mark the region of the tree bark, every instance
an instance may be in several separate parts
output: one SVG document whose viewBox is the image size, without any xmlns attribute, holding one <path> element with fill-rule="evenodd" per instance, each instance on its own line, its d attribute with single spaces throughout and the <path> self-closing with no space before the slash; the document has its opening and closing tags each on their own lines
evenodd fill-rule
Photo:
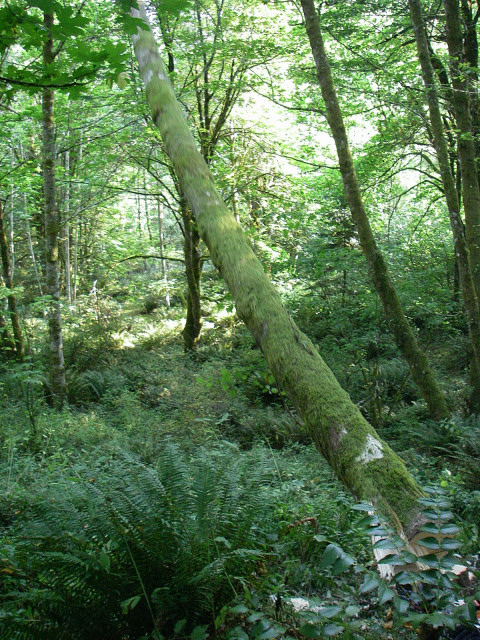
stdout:
<svg viewBox="0 0 480 640">
<path fill-rule="evenodd" d="M 70 209 L 71 189 L 70 160 L 70 153 L 67 149 L 65 153 L 65 191 L 64 195 L 65 199 L 64 207 L 63 234 L 64 274 L 65 272 L 65 295 L 69 303 L 72 299 L 71 290 L 71 277 L 70 256 L 71 252 L 70 243 Z"/>
<path fill-rule="evenodd" d="M 51 297 L 49 320 L 49 333 L 52 383 L 52 393 L 55 405 L 60 408 L 65 400 L 66 388 L 63 348 L 59 282 L 59 262 L 58 241 L 59 227 L 56 203 L 55 168 L 54 96 L 53 90 L 49 88 L 44 88 L 42 94 L 42 128 L 43 144 L 42 153 L 45 219 L 46 265 L 46 284 L 47 292 Z M 46 70 L 54 63 L 54 57 L 52 30 L 54 17 L 52 13 L 44 13 L 44 22 L 46 37 L 43 48 L 43 62 Z"/>
<path fill-rule="evenodd" d="M 19 314 L 18 313 L 16 297 L 13 293 L 9 293 L 7 297 L 8 309 L 13 332 L 14 342 L 14 351 L 17 358 L 21 360 L 25 354 L 24 345 Z M 10 292 L 13 288 L 12 275 L 9 246 L 5 230 L 3 208 L 0 200 L 0 249 L 3 272 L 3 277 L 6 287 Z"/>
<path fill-rule="evenodd" d="M 480 369 L 480 312 L 479 303 L 470 269 L 469 254 L 465 238 L 463 223 L 461 218 L 458 194 L 454 178 L 451 169 L 447 142 L 444 133 L 444 129 L 439 104 L 434 72 L 427 40 L 421 4 L 419 0 L 409 0 L 410 12 L 415 35 L 418 55 L 425 87 L 432 134 L 437 157 L 454 240 L 454 247 L 460 282 L 467 318 L 474 361 L 471 373 L 472 383 L 476 389 L 480 389 L 480 381 L 477 376 Z"/>
<path fill-rule="evenodd" d="M 343 182 L 351 213 L 358 233 L 361 246 L 367 261 L 371 277 L 382 304 L 391 331 L 402 354 L 408 363 L 412 377 L 419 388 L 432 416 L 436 419 L 442 419 L 450 415 L 442 390 L 436 380 L 426 357 L 419 345 L 404 313 L 401 303 L 389 274 L 387 265 L 375 241 L 364 206 L 348 142 L 345 128 L 321 34 L 318 16 L 316 13 L 313 0 L 300 0 L 305 18 L 306 28 L 316 66 L 317 76 L 325 103 L 328 122 L 335 142 Z"/>
<path fill-rule="evenodd" d="M 457 145 L 460 162 L 462 181 L 463 203 L 465 215 L 466 239 L 469 252 L 469 261 L 477 299 L 480 300 L 480 193 L 479 178 L 477 170 L 475 140 L 473 133 L 469 94 L 469 87 L 465 71 L 461 69 L 461 65 L 463 57 L 463 38 L 458 0 L 444 0 L 444 4 L 446 16 L 446 36 L 450 59 L 451 78 L 453 90 L 453 103 L 458 133 L 457 138 Z"/>
<path fill-rule="evenodd" d="M 159 199 L 157 199 L 157 208 L 158 228 L 158 232 L 160 253 L 161 257 L 165 255 L 164 228 L 164 213 Z M 167 264 L 166 260 L 162 257 L 161 263 L 162 275 L 165 286 L 165 299 L 166 307 L 170 309 L 170 296 L 168 288 L 169 286 L 168 281 Z"/>
<path fill-rule="evenodd" d="M 187 313 L 185 326 L 183 332 L 185 353 L 192 350 L 196 347 L 200 337 L 202 324 L 201 297 L 201 255 L 199 249 L 200 237 L 198 231 L 196 222 L 190 209 L 184 198 L 181 198 L 181 203 L 180 205 L 184 230 L 184 246 L 185 268 L 187 283 Z"/>
<path fill-rule="evenodd" d="M 133 36 L 134 48 L 154 121 L 160 132 L 182 189 L 196 219 L 200 235 L 207 245 L 214 263 L 226 281 L 235 300 L 239 317 L 245 322 L 265 356 L 273 374 L 303 418 L 314 442 L 338 476 L 358 499 L 367 500 L 378 506 L 394 525 L 411 539 L 419 527 L 419 498 L 421 490 L 400 459 L 379 437 L 341 387 L 311 342 L 297 327 L 286 311 L 279 295 L 269 280 L 239 225 L 220 197 L 206 163 L 197 149 L 157 49 L 142 2 L 138 2 L 138 9 L 131 9 L 131 15 L 144 21 L 146 26 Z"/>
</svg>

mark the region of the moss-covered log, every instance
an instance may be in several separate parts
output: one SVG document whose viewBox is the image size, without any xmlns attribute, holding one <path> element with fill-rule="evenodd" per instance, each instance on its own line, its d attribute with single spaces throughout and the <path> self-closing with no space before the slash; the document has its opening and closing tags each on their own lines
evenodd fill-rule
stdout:
<svg viewBox="0 0 480 640">
<path fill-rule="evenodd" d="M 418 527 L 420 489 L 398 456 L 382 441 L 338 383 L 312 343 L 297 327 L 285 309 L 278 293 L 270 282 L 252 249 L 241 227 L 221 199 L 207 165 L 197 149 L 158 52 L 154 38 L 149 28 L 143 3 L 139 2 L 138 9 L 130 10 L 133 17 L 142 19 L 146 24 L 133 38 L 135 51 L 154 121 L 160 132 L 184 193 L 196 218 L 200 235 L 207 245 L 214 263 L 226 281 L 234 298 L 238 314 L 248 327 L 262 351 L 275 377 L 301 415 L 315 444 L 338 476 L 358 499 L 370 501 L 379 507 L 397 528 L 402 528 L 410 540 Z"/>
</svg>

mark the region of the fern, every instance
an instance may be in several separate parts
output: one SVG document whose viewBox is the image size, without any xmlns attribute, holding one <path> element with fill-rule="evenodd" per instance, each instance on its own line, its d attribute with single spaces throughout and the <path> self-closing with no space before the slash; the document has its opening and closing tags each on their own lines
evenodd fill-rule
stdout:
<svg viewBox="0 0 480 640">
<path fill-rule="evenodd" d="M 27 499 L 12 524 L 4 529 L 0 558 L 9 571 L 0 592 L 3 603 L 1 639 L 58 639 L 137 638 L 155 628 L 168 636 L 178 619 L 187 618 L 187 630 L 199 623 L 211 623 L 221 607 L 233 598 L 263 553 L 261 521 L 266 515 L 261 486 L 271 481 L 272 469 L 263 461 L 233 462 L 231 449 L 208 454 L 203 450 L 192 460 L 173 443 L 167 441 L 155 467 L 149 466 L 130 453 L 123 453 L 114 459 L 99 458 L 88 465 L 78 465 L 69 471 L 52 474 L 52 481 L 44 491 Z"/>
</svg>

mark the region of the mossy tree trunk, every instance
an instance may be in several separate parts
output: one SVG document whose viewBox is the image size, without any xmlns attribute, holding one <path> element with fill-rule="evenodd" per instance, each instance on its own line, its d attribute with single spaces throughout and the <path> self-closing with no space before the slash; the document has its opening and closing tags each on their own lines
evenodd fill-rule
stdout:
<svg viewBox="0 0 480 640">
<path fill-rule="evenodd" d="M 464 43 L 459 6 L 458 0 L 444 0 L 446 23 L 446 37 L 450 59 L 451 79 L 453 91 L 452 96 L 458 135 L 457 144 L 462 180 L 463 203 L 465 215 L 466 239 L 469 252 L 469 259 L 472 276 L 477 297 L 480 301 L 480 194 L 479 177 L 477 169 L 476 144 L 473 128 L 470 106 L 470 89 L 466 71 L 462 68 Z"/>
<path fill-rule="evenodd" d="M 25 356 L 24 344 L 19 314 L 18 312 L 16 296 L 11 291 L 13 288 L 11 263 L 10 262 L 10 255 L 7 237 L 5 229 L 3 208 L 0 200 L 0 250 L 3 274 L 3 279 L 6 287 L 10 292 L 7 297 L 8 310 L 12 326 L 14 342 L 14 352 L 16 357 L 21 360 Z M 5 331 L 5 320 L 3 320 L 3 327 L 0 321 L 0 329 L 2 329 L 8 346 L 9 340 Z"/>
<path fill-rule="evenodd" d="M 197 148 L 173 89 L 151 33 L 143 2 L 138 2 L 138 9 L 131 9 L 132 16 L 143 20 L 146 24 L 133 38 L 136 56 L 154 121 L 159 130 L 185 196 L 196 219 L 200 236 L 209 248 L 212 260 L 226 281 L 235 301 L 239 317 L 244 321 L 262 350 L 273 374 L 299 412 L 316 446 L 339 477 L 358 499 L 370 501 L 381 509 L 393 524 L 411 540 L 418 528 L 420 508 L 418 502 L 421 490 L 400 459 L 379 437 L 341 387 L 311 342 L 297 327 L 286 311 L 279 295 L 269 280 L 237 221 L 221 199 L 207 165 Z"/>
<path fill-rule="evenodd" d="M 439 103 L 430 51 L 426 34 L 421 2 L 417 0 L 409 0 L 410 11 L 426 95 L 429 112 L 432 136 L 435 148 L 453 235 L 456 261 L 467 318 L 473 355 L 471 370 L 471 380 L 480 404 L 480 314 L 479 301 L 476 293 L 469 262 L 469 252 L 466 242 L 463 223 L 461 217 L 458 193 L 451 167 L 447 141 L 445 135 Z M 471 408 L 477 411 L 480 406 Z"/>
<path fill-rule="evenodd" d="M 60 302 L 59 273 L 59 253 L 58 246 L 59 224 L 56 203 L 55 162 L 56 151 L 55 144 L 54 117 L 54 93 L 52 89 L 45 87 L 42 92 L 42 136 L 43 140 L 42 157 L 45 221 L 46 273 L 46 282 L 47 292 L 51 298 L 49 317 L 49 333 L 52 391 L 55 406 L 61 407 L 65 399 L 66 393 L 66 388 L 62 333 L 62 324 Z M 44 13 L 45 39 L 43 49 L 43 63 L 46 70 L 50 69 L 55 59 L 53 44 L 52 29 L 54 22 L 54 16 L 50 13 Z"/>
<path fill-rule="evenodd" d="M 326 109 L 327 119 L 335 142 L 343 182 L 350 209 L 375 288 L 380 298 L 391 331 L 402 354 L 408 363 L 412 377 L 419 388 L 432 416 L 437 419 L 445 418 L 450 414 L 443 394 L 424 353 L 420 348 L 403 310 L 401 302 L 389 274 L 387 265 L 375 241 L 363 202 L 349 146 L 344 123 L 322 37 L 318 16 L 315 9 L 313 0 L 301 0 L 305 23 L 316 67 L 317 75 Z"/>
</svg>

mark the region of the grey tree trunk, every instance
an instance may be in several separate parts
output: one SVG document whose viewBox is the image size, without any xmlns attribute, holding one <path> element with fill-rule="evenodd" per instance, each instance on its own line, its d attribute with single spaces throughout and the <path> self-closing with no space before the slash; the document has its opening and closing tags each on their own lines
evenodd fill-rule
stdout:
<svg viewBox="0 0 480 640">
<path fill-rule="evenodd" d="M 361 246 L 366 258 L 372 280 L 379 296 L 391 331 L 402 354 L 408 363 L 412 377 L 419 388 L 432 416 L 437 419 L 445 418 L 450 414 L 444 395 L 423 352 L 420 348 L 403 310 L 401 303 L 389 274 L 387 265 L 375 241 L 364 206 L 348 142 L 342 115 L 338 101 L 329 63 L 326 55 L 318 17 L 312 0 L 301 0 L 307 32 L 316 66 L 317 76 L 325 103 L 328 122 L 335 142 L 343 182 L 351 213 L 357 229 Z"/>
<path fill-rule="evenodd" d="M 49 317 L 49 332 L 52 392 L 55 405 L 61 408 L 66 396 L 66 388 L 62 333 L 62 324 L 60 304 L 58 238 L 59 228 L 56 204 L 55 163 L 54 101 L 54 91 L 49 88 L 44 88 L 42 92 L 42 135 L 43 139 L 42 154 L 45 219 L 46 269 L 46 284 L 47 292 L 51 297 Z M 46 70 L 54 61 L 54 56 L 52 30 L 54 17 L 52 13 L 44 13 L 44 24 L 46 32 L 43 50 L 43 63 Z"/>
<path fill-rule="evenodd" d="M 379 507 L 397 529 L 404 531 L 409 540 L 414 536 L 420 524 L 418 499 L 422 492 L 401 460 L 379 437 L 341 387 L 311 342 L 297 327 L 286 311 L 279 295 L 267 277 L 237 221 L 221 199 L 207 165 L 196 147 L 158 51 L 142 2 L 138 2 L 138 9 L 131 9 L 131 15 L 144 21 L 146 25 L 133 36 L 134 48 L 154 121 L 159 130 L 182 189 L 196 219 L 200 235 L 207 245 L 214 263 L 226 281 L 235 300 L 239 317 L 245 322 L 265 356 L 273 374 L 301 415 L 314 442 L 338 476 L 357 498 L 370 501 Z"/>
</svg>

